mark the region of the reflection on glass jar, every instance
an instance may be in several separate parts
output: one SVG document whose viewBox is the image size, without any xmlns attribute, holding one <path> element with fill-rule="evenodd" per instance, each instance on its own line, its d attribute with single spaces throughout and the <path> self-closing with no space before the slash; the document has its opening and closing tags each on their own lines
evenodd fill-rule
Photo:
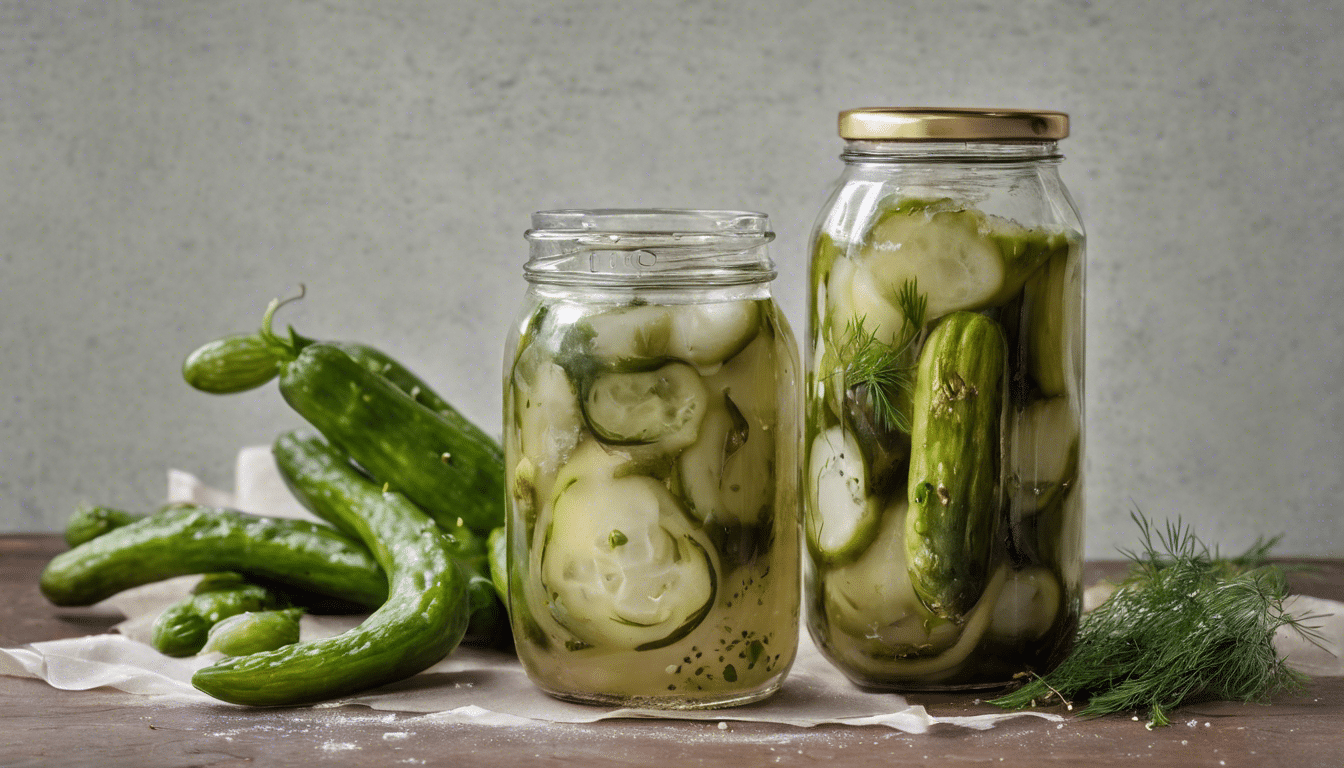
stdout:
<svg viewBox="0 0 1344 768">
<path fill-rule="evenodd" d="M 654 210 L 547 211 L 533 216 L 527 299 L 505 357 L 505 446 L 508 489 L 509 604 L 519 656 L 532 681 L 552 695 L 575 701 L 667 708 L 727 707 L 760 699 L 777 689 L 794 659 L 799 613 L 799 393 L 796 341 L 768 291 L 774 273 L 765 248 L 772 238 L 765 215 L 740 212 Z"/>
<path fill-rule="evenodd" d="M 1080 612 L 1083 424 L 1083 229 L 1058 173 L 1057 140 L 1068 134 L 1064 114 L 974 110 L 864 109 L 841 113 L 845 169 L 813 232 L 805 416 L 804 522 L 809 560 L 806 591 L 809 629 L 824 654 L 860 686 L 914 690 L 996 687 L 1025 671 L 1046 672 L 1068 651 Z"/>
</svg>

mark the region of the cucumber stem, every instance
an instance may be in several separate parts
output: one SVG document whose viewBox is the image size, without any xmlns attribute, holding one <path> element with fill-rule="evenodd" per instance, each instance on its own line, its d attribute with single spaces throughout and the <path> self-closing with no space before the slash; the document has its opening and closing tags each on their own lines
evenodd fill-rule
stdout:
<svg viewBox="0 0 1344 768">
<path fill-rule="evenodd" d="M 283 299 L 277 298 L 271 300 L 264 314 L 258 335 L 267 345 L 287 357 L 287 362 L 296 359 L 303 348 L 315 342 L 298 334 L 292 326 L 288 328 L 289 338 L 285 340 L 273 331 L 272 324 L 273 318 L 277 310 L 285 305 L 302 299 L 306 294 L 306 285 L 300 282 L 298 294 Z"/>
</svg>

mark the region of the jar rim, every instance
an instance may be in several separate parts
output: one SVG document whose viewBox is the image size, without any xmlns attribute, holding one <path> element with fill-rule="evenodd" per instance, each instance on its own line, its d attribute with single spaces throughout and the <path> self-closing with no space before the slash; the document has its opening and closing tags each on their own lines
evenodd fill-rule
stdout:
<svg viewBox="0 0 1344 768">
<path fill-rule="evenodd" d="M 846 110 L 839 113 L 838 130 L 840 137 L 849 140 L 889 141 L 907 142 L 954 141 L 1048 142 L 1066 138 L 1069 134 L 1069 116 L 1064 112 L 1041 110 L 942 107 L 865 107 Z"/>
<path fill-rule="evenodd" d="M 532 244 L 532 256 L 524 266 L 524 275 L 530 282 L 577 286 L 642 288 L 704 285 L 723 286 L 768 282 L 776 275 L 765 248 L 774 238 L 767 214 L 743 210 L 656 208 L 604 208 L 596 209 L 561 209 L 535 212 L 525 236 Z"/>
<path fill-rule="evenodd" d="M 743 237 L 773 239 L 774 233 L 769 230 L 768 216 L 760 212 L 730 209 L 633 208 L 605 208 L 583 209 L 576 208 L 539 211 L 532 214 L 531 221 L 532 227 L 524 233 L 528 240 L 565 239 L 595 235 L 616 235 L 639 238 L 702 236 L 733 238 Z"/>
</svg>

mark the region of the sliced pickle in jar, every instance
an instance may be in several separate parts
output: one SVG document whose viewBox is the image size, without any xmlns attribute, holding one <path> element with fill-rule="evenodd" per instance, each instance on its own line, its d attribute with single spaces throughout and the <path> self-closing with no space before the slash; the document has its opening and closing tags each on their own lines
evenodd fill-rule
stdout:
<svg viewBox="0 0 1344 768">
<path fill-rule="evenodd" d="M 583 413 L 592 432 L 601 440 L 612 445 L 658 445 L 664 452 L 671 453 L 690 445 L 695 441 L 708 408 L 708 395 L 700 375 L 690 366 L 680 363 L 670 363 L 652 371 L 630 372 L 610 372 L 598 374 L 588 387 L 583 402 Z"/>
<path fill-rule="evenodd" d="M 882 653 L 900 656 L 916 656 L 934 654 L 954 643 L 960 630 L 955 624 L 930 612 L 914 592 L 907 573 L 903 542 L 907 504 L 904 499 L 895 499 L 881 512 L 881 523 L 870 546 L 853 562 L 826 570 L 823 577 L 826 617 L 834 628 L 855 638 L 862 638 L 875 643 Z"/>
<path fill-rule="evenodd" d="M 553 475 L 566 460 L 580 439 L 583 423 L 576 391 L 564 369 L 552 362 L 542 361 L 531 366 L 530 373 L 515 375 L 513 401 L 519 433 L 520 452 L 531 460 L 540 475 Z"/>
<path fill-rule="evenodd" d="M 600 369 L 645 370 L 658 366 L 671 359 L 680 360 L 700 368 L 712 368 L 741 351 L 756 336 L 759 308 L 754 300 L 666 306 L 641 304 L 617 308 L 590 315 L 571 329 L 577 342 L 586 340 L 587 352 Z"/>
<path fill-rule="evenodd" d="M 887 205 L 864 235 L 862 248 L 857 252 L 855 272 L 848 279 L 852 317 L 867 317 L 871 327 L 880 327 L 889 338 L 899 332 L 902 314 L 894 299 L 905 282 L 915 280 L 927 298 L 927 318 L 933 319 L 958 310 L 979 309 L 1004 303 L 1020 290 L 1027 278 L 1050 256 L 1063 237 L 1026 229 L 1008 220 L 986 216 L 975 209 L 959 207 L 949 200 L 926 201 L 906 199 Z"/>
<path fill-rule="evenodd" d="M 868 547 L 876 533 L 880 516 L 879 501 L 869 494 L 864 456 L 852 432 L 836 425 L 824 431 L 815 438 L 811 447 L 808 463 L 810 498 L 805 514 L 808 545 L 814 556 L 824 562 L 837 564 L 852 560 Z"/>
<path fill-rule="evenodd" d="M 1024 289 L 1024 297 L 1028 313 L 1025 334 L 1025 356 L 1028 371 L 1042 395 L 1052 397 L 1065 395 L 1079 372 L 1074 359 L 1082 350 L 1077 349 L 1070 330 L 1081 327 L 1081 309 L 1078 305 L 1077 271 L 1079 259 L 1071 254 L 1067 243 L 1063 243 L 1040 271 L 1027 282 Z"/>
<path fill-rule="evenodd" d="M 1017 642 L 1037 639 L 1045 635 L 1054 624 L 1060 608 L 1060 586 L 1056 577 L 1047 568 L 1033 567 L 1009 573 L 993 606 L 987 636 L 1000 641 Z"/>
<path fill-rule="evenodd" d="M 649 651 L 675 642 L 694 630 L 712 607 L 717 587 L 717 571 L 710 546 L 674 497 L 659 481 L 640 475 L 619 475 L 622 461 L 590 443 L 577 452 L 558 480 L 540 565 L 541 576 L 552 618 L 587 645 Z"/>
<path fill-rule="evenodd" d="M 1010 414 L 1007 478 L 1010 489 L 1014 492 L 1014 507 L 1024 514 L 1030 514 L 1049 507 L 1071 487 L 1078 471 L 1079 438 L 1078 419 L 1073 410 L 1075 406 L 1068 397 L 1056 397 L 1034 402 L 1021 411 Z"/>
</svg>

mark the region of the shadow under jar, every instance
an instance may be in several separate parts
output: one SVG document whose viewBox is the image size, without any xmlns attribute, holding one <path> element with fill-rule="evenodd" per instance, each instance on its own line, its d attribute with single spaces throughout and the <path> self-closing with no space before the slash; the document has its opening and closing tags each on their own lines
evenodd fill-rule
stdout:
<svg viewBox="0 0 1344 768">
<path fill-rule="evenodd" d="M 999 688 L 1023 672 L 1044 673 L 1061 661 L 1071 645 L 1081 608 L 1083 419 L 1083 228 L 1059 175 L 1057 141 L 1068 134 L 1067 117 L 1061 113 L 990 110 L 879 108 L 840 113 L 844 170 L 813 232 L 805 409 L 804 525 L 809 556 L 805 588 L 809 630 L 823 653 L 853 681 L 864 687 L 911 690 Z"/>
<path fill-rule="evenodd" d="M 772 238 L 765 215 L 733 211 L 643 210 L 578 210 L 534 213 L 525 305 L 505 356 L 504 411 L 508 507 L 509 606 L 519 659 L 533 682 L 552 696 L 578 702 L 674 709 L 724 707 L 760 700 L 777 690 L 795 657 L 800 608 L 799 413 L 798 357 L 794 337 L 768 290 L 775 273 L 765 248 Z"/>
</svg>

